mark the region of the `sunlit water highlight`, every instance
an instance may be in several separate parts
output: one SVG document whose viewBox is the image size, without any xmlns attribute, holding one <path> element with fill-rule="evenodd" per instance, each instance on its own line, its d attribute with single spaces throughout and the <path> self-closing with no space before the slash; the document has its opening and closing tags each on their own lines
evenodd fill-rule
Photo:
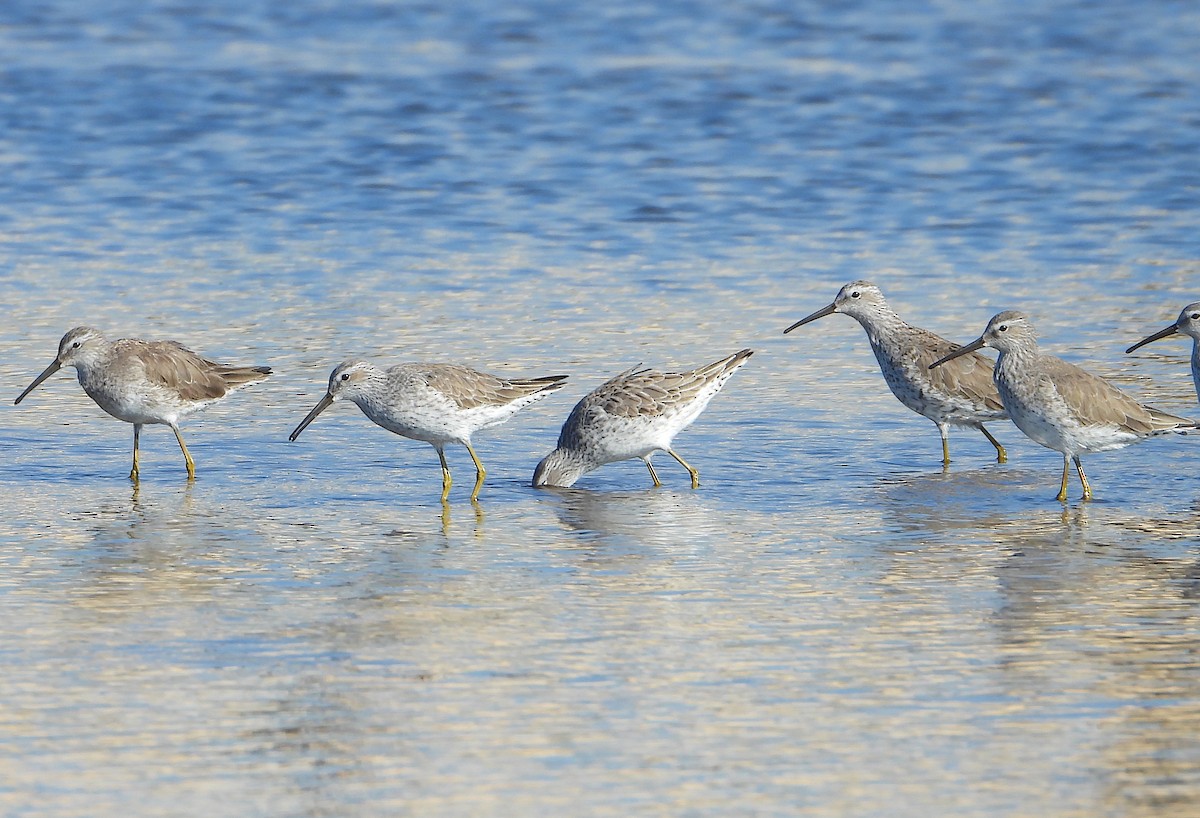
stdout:
<svg viewBox="0 0 1200 818">
<path fill-rule="evenodd" d="M 127 482 L 131 428 L 105 416 L 64 373 L 0 416 L 0 809 L 15 815 L 1193 815 L 1200 810 L 1196 439 L 1174 437 L 1087 459 L 1097 501 L 1055 503 L 1060 458 L 997 424 L 1012 461 L 998 466 L 983 436 L 956 430 L 946 472 L 935 428 L 888 395 L 859 326 L 839 316 L 781 335 L 853 278 L 875 279 L 901 314 L 948 337 L 969 340 L 1002 307 L 1030 311 L 1046 346 L 1170 412 L 1199 414 L 1183 340 L 1121 353 L 1196 298 L 1200 14 L 1183 4 L 1057 4 L 1035 9 L 950 2 L 902 13 L 884 4 L 590 4 L 155 3 L 10 3 L 0 10 L 0 136 L 3 380 L 12 398 L 50 361 L 61 333 L 81 322 L 118 334 L 175 338 L 216 359 L 275 367 L 275 375 L 184 423 L 200 477 L 190 486 L 168 429 L 145 430 L 140 488 Z M 571 373 L 569 386 L 476 442 L 490 475 L 477 509 L 467 502 L 472 467 L 464 451 L 450 452 L 456 491 L 444 512 L 434 450 L 390 435 L 339 403 L 291 445 L 286 435 L 320 396 L 330 369 L 344 358 L 453 361 L 512 375 Z M 666 457 L 657 491 L 637 461 L 604 467 L 568 491 L 532 491 L 527 481 L 575 399 L 627 366 L 692 367 L 748 345 L 759 351 L 676 444 L 701 475 L 700 490 Z"/>
</svg>

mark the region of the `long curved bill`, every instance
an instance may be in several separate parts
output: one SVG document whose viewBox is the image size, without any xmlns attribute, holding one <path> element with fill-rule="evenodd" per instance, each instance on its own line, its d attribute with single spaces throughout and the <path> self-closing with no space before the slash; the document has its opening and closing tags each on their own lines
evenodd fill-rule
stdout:
<svg viewBox="0 0 1200 818">
<path fill-rule="evenodd" d="M 1173 324 L 1139 341 L 1125 350 L 1126 354 L 1130 353 L 1143 346 L 1150 343 L 1173 335 L 1179 332 L 1177 325 Z"/>
<path fill-rule="evenodd" d="M 784 334 L 790 333 L 793 330 L 803 325 L 836 312 L 836 304 L 831 303 L 827 306 L 803 318 L 784 330 Z"/>
<path fill-rule="evenodd" d="M 14 401 L 14 405 L 20 404 L 23 399 L 38 386 L 47 379 L 61 369 L 62 365 L 60 361 L 55 360 L 38 376 L 34 380 Z"/>
<path fill-rule="evenodd" d="M 334 400 L 331 395 L 326 394 L 299 424 L 289 437 L 289 441 L 294 442 L 305 428 L 312 423 L 319 414 L 333 404 Z"/>
<path fill-rule="evenodd" d="M 985 345 L 983 337 L 981 337 L 970 343 L 957 349 L 929 365 L 929 369 L 931 370 L 953 359 L 980 349 Z"/>
</svg>

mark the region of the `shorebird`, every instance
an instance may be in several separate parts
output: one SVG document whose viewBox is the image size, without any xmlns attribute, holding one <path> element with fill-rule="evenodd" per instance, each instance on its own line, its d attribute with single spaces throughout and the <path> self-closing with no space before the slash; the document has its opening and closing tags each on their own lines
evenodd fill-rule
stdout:
<svg viewBox="0 0 1200 818">
<path fill-rule="evenodd" d="M 64 366 L 75 366 L 80 385 L 99 407 L 112 416 L 134 425 L 133 462 L 129 478 L 136 482 L 139 478 L 139 438 L 143 424 L 166 424 L 173 430 L 184 457 L 189 480 L 195 478 L 195 465 L 177 424 L 181 418 L 220 400 L 236 389 L 261 380 L 271 373 L 270 367 L 244 367 L 223 365 L 204 358 L 174 341 L 146 341 L 138 339 L 119 339 L 110 343 L 97 329 L 84 326 L 71 329 L 61 338 L 56 359 L 15 399 L 17 405 L 40 384 Z"/>
<path fill-rule="evenodd" d="M 1198 399 L 1200 399 L 1200 302 L 1193 302 L 1182 309 L 1175 323 L 1143 339 L 1126 349 L 1126 354 L 1131 353 L 1142 346 L 1175 334 L 1181 334 L 1189 336 L 1193 339 L 1193 347 L 1191 359 L 1191 370 Z"/>
<path fill-rule="evenodd" d="M 505 422 L 519 410 L 565 385 L 565 374 L 531 379 L 507 379 L 459 365 L 434 363 L 405 363 L 384 369 L 359 359 L 340 363 L 330 374 L 327 392 L 290 435 L 289 440 L 294 441 L 317 416 L 335 402 L 344 398 L 353 401 L 372 422 L 398 435 L 430 443 L 437 451 L 443 474 L 442 502 L 447 502 L 452 482 L 444 451 L 446 444 L 454 442 L 465 446 L 476 467 L 476 481 L 470 499 L 476 501 L 487 472 L 472 447 L 471 437 L 476 432 Z"/>
<path fill-rule="evenodd" d="M 1073 461 L 1083 487 L 1083 500 L 1092 500 L 1092 492 L 1079 455 L 1122 448 L 1151 436 L 1195 428 L 1197 422 L 1144 406 L 1100 377 L 1056 357 L 1039 353 L 1035 332 L 1026 314 L 1007 310 L 992 317 L 981 337 L 931 364 L 932 369 L 987 345 L 1000 352 L 993 374 L 1004 405 L 1016 426 L 1035 442 L 1063 454 L 1064 462 L 1058 501 L 1066 502 L 1070 466 Z"/>
<path fill-rule="evenodd" d="M 584 474 L 606 464 L 638 457 L 644 462 L 656 487 L 662 485 L 650 460 L 653 453 L 660 450 L 667 452 L 689 472 L 693 490 L 699 486 L 699 474 L 671 446 L 673 438 L 696 419 L 729 378 L 754 352 L 744 349 L 717 361 L 688 372 L 671 373 L 635 368 L 623 372 L 592 391 L 575 406 L 562 427 L 556 449 L 540 461 L 533 476 L 532 486 L 570 487 Z"/>
<path fill-rule="evenodd" d="M 908 408 L 934 422 L 940 433 L 944 466 L 950 463 L 948 436 L 950 424 L 978 429 L 996 449 L 998 463 L 1006 463 L 1006 450 L 983 425 L 985 421 L 1007 419 L 1007 415 L 992 379 L 993 362 L 987 357 L 974 353 L 957 360 L 949 367 L 931 371 L 928 365 L 959 346 L 930 331 L 910 325 L 891 309 L 877 286 L 867 281 L 856 281 L 843 286 L 832 303 L 793 324 L 785 330 L 786 334 L 805 324 L 835 313 L 845 314 L 857 320 L 866 332 L 884 378 L 895 397 Z"/>
</svg>

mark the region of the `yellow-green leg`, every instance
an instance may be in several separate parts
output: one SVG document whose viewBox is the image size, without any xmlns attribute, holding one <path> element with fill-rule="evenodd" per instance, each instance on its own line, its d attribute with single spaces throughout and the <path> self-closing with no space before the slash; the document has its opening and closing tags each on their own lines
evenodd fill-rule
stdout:
<svg viewBox="0 0 1200 818">
<path fill-rule="evenodd" d="M 1078 456 L 1074 456 L 1073 458 L 1083 489 L 1083 494 L 1082 499 L 1089 502 L 1092 498 L 1092 491 L 1083 469 L 1081 460 Z"/>
<path fill-rule="evenodd" d="M 948 443 L 948 425 L 944 423 L 938 423 L 937 425 L 941 439 L 943 455 L 943 465 L 948 466 L 951 462 Z"/>
<path fill-rule="evenodd" d="M 1067 495 L 1068 479 L 1070 471 L 1070 458 L 1064 453 L 1064 465 L 1060 490 L 1056 498 L 1061 502 L 1067 502 Z"/>
<path fill-rule="evenodd" d="M 699 485 L 699 476 L 697 471 L 687 463 L 684 459 L 671 449 L 667 449 L 667 452 L 685 468 L 689 472 L 691 479 L 691 488 L 696 489 Z"/>
<path fill-rule="evenodd" d="M 184 456 L 189 480 L 195 479 L 195 464 L 188 450 L 178 427 L 174 425 L 171 426 L 177 439 L 179 445 Z"/>
<path fill-rule="evenodd" d="M 437 450 L 441 466 L 443 478 L 443 485 L 441 497 L 441 502 L 446 503 L 452 486 L 452 481 L 450 471 L 443 450 L 439 447 Z"/>
<path fill-rule="evenodd" d="M 655 487 L 660 487 L 662 484 L 657 475 L 649 458 L 644 456 L 643 460 L 649 472 Z"/>
<path fill-rule="evenodd" d="M 476 468 L 476 481 L 472 492 L 470 498 L 472 502 L 477 501 L 479 493 L 486 477 L 486 470 L 477 456 L 469 442 L 464 444 L 472 459 Z"/>
<path fill-rule="evenodd" d="M 142 424 L 134 423 L 133 453 L 133 461 L 129 479 L 135 483 L 139 482 L 139 441 Z"/>
<path fill-rule="evenodd" d="M 978 427 L 988 440 L 997 450 L 997 462 L 1002 464 L 1007 462 L 1007 454 L 1004 448 L 984 426 L 981 425 Z"/>
</svg>

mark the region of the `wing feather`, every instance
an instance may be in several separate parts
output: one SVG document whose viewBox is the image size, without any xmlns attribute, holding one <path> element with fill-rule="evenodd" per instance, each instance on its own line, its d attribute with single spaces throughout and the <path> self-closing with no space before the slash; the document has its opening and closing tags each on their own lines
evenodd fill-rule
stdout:
<svg viewBox="0 0 1200 818">
<path fill-rule="evenodd" d="M 1144 406 L 1132 397 L 1103 379 L 1055 356 L 1043 355 L 1041 361 L 1043 371 L 1051 380 L 1080 423 L 1087 425 L 1124 425 L 1137 434 L 1146 435 L 1182 427 L 1195 426 L 1193 421 Z"/>
<path fill-rule="evenodd" d="M 149 342 L 128 340 L 117 343 L 126 345 L 126 350 L 140 360 L 149 381 L 163 386 L 177 393 L 185 400 L 214 400 L 224 396 L 228 390 L 227 384 L 217 371 L 218 365 L 198 355 L 175 341 L 157 341 Z"/>
<path fill-rule="evenodd" d="M 229 390 L 265 378 L 271 371 L 269 367 L 243 367 L 222 365 L 205 358 L 175 341 L 144 341 L 136 339 L 122 339 L 114 344 L 119 355 L 127 361 L 138 361 L 148 381 L 175 392 L 184 400 L 195 401 L 216 400 L 226 395 Z"/>
<path fill-rule="evenodd" d="M 431 364 L 418 367 L 415 374 L 429 386 L 447 396 L 461 409 L 506 405 L 520 398 L 539 392 L 561 388 L 567 376 L 559 375 L 528 379 L 507 379 L 463 366 L 451 364 Z"/>
<path fill-rule="evenodd" d="M 929 369 L 929 365 L 957 349 L 961 346 L 931 332 L 912 328 L 921 335 L 910 344 L 918 367 L 918 371 L 922 372 L 936 388 L 947 394 L 964 396 L 972 402 L 997 412 L 1004 412 L 1003 406 L 993 378 L 994 360 L 977 352 L 971 352 L 953 359 L 934 369 Z"/>
</svg>

